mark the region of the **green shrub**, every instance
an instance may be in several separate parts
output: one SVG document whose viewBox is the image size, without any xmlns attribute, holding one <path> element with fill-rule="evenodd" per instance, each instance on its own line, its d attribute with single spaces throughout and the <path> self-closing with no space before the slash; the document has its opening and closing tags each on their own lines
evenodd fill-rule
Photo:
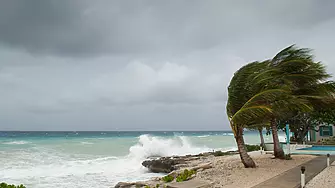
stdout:
<svg viewBox="0 0 335 188">
<path fill-rule="evenodd" d="M 216 151 L 212 153 L 214 154 L 212 155 L 217 156 L 223 156 L 225 154 L 221 151 Z"/>
<path fill-rule="evenodd" d="M 292 158 L 290 154 L 286 154 L 284 159 L 287 160 L 292 160 Z"/>
<path fill-rule="evenodd" d="M 160 187 L 160 184 L 156 184 L 156 186 L 152 188 L 158 188 Z M 143 188 L 151 188 L 149 185 L 147 185 Z"/>
<path fill-rule="evenodd" d="M 168 176 L 165 176 L 161 179 L 165 182 L 168 183 L 173 181 L 174 179 L 175 178 L 171 175 L 166 175 Z"/>
<path fill-rule="evenodd" d="M 323 139 L 318 142 L 317 145 L 335 145 L 335 137 L 328 137 L 330 138 Z"/>
<path fill-rule="evenodd" d="M 190 170 L 190 171 L 187 169 L 185 169 L 183 173 L 179 174 L 176 179 L 177 182 L 181 182 L 189 180 L 189 179 L 192 175 L 196 173 L 194 170 Z"/>
<path fill-rule="evenodd" d="M 13 185 L 9 185 L 5 183 L 1 183 L 0 186 L 0 188 L 27 188 L 23 185 L 22 184 L 17 186 Z"/>
<path fill-rule="evenodd" d="M 260 150 L 260 146 L 258 145 L 248 145 L 246 144 L 247 153 L 248 152 L 255 151 L 259 151 Z"/>
<path fill-rule="evenodd" d="M 215 156 L 219 156 L 232 155 L 232 153 L 230 152 L 214 151 L 216 152 L 213 152 L 214 157 Z"/>
</svg>

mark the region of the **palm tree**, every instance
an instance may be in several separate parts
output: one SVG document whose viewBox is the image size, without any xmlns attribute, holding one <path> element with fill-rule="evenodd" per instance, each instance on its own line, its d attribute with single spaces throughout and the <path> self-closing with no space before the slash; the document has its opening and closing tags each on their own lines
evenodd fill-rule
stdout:
<svg viewBox="0 0 335 188">
<path fill-rule="evenodd" d="M 260 137 L 260 141 L 261 143 L 260 144 L 262 148 L 265 148 L 265 143 L 263 133 L 263 128 L 261 127 L 259 128 L 258 129 Z"/>
<path fill-rule="evenodd" d="M 263 133 L 263 129 L 268 126 L 264 124 L 257 125 L 259 124 L 254 124 L 256 125 L 251 125 L 252 128 L 248 128 L 251 130 L 258 131 L 260 138 L 260 146 L 263 148 L 265 148 L 265 142 Z"/>
<path fill-rule="evenodd" d="M 243 67 L 236 72 L 233 77 L 228 88 L 228 93 L 227 112 L 230 123 L 231 128 L 233 132 L 237 143 L 238 149 L 242 162 L 246 168 L 254 168 L 257 166 L 248 154 L 246 149 L 243 137 L 243 129 L 264 121 L 265 119 L 269 118 L 272 113 L 271 103 L 273 105 L 273 101 L 286 92 L 284 89 L 273 85 L 270 87 L 259 84 L 263 82 L 255 82 L 255 78 L 262 72 L 268 69 L 269 62 L 253 62 Z"/>
<path fill-rule="evenodd" d="M 314 104 L 325 96 L 329 97 L 333 97 L 334 92 L 328 92 L 334 88 L 334 84 L 325 81 L 329 76 L 326 72 L 324 66 L 320 63 L 313 62 L 313 58 L 310 54 L 310 49 L 298 49 L 291 45 L 277 54 L 273 59 L 262 62 L 256 62 L 250 63 L 237 71 L 232 79 L 228 88 L 228 93 L 227 112 L 231 127 L 234 133 L 241 159 L 245 167 L 256 167 L 254 162 L 247 153 L 244 145 L 243 132 L 243 128 L 249 128 L 256 124 L 262 123 L 266 121 L 270 122 L 274 143 L 274 153 L 276 158 L 284 158 L 284 153 L 279 144 L 277 129 L 277 119 L 281 119 L 285 115 L 294 110 L 307 111 L 311 111 Z"/>
<path fill-rule="evenodd" d="M 284 158 L 284 153 L 282 149 L 279 145 L 279 142 L 277 130 L 277 120 L 282 118 L 283 115 L 292 114 L 291 112 L 298 109 L 298 111 L 304 110 L 311 111 L 315 107 L 322 104 L 324 99 L 331 97 L 334 97 L 334 83 L 326 80 L 331 77 L 326 71 L 325 67 L 319 62 L 314 62 L 310 49 L 302 48 L 297 48 L 293 45 L 282 50 L 270 61 L 272 66 L 276 72 L 271 80 L 271 84 L 278 84 L 284 86 L 286 85 L 290 90 L 293 97 L 289 98 L 297 101 L 284 101 L 290 103 L 290 105 L 285 105 L 284 109 L 282 104 L 273 106 L 275 112 L 271 119 L 271 126 L 274 144 L 274 154 L 276 158 Z"/>
</svg>

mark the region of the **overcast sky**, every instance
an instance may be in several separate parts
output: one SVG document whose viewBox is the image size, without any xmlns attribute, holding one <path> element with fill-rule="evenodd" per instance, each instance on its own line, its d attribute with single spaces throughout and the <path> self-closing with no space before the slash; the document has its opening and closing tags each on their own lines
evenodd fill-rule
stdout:
<svg viewBox="0 0 335 188">
<path fill-rule="evenodd" d="M 0 2 L 0 130 L 225 130 L 229 129 L 225 108 L 227 97 L 227 87 L 234 72 L 241 66 L 248 62 L 270 58 L 281 49 L 292 44 L 313 49 L 317 60 L 323 61 L 327 65 L 329 72 L 335 73 L 335 10 L 335 0 L 296 0 L 256 1 L 180 0 L 104 0 L 54 0 L 9 0 Z"/>
</svg>

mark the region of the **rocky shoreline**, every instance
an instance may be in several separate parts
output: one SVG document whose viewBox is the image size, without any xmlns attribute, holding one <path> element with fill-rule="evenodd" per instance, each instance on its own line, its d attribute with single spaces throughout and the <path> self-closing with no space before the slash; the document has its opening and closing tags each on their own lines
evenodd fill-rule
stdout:
<svg viewBox="0 0 335 188">
<path fill-rule="evenodd" d="M 146 181 L 132 182 L 120 182 L 114 187 L 119 188 L 222 188 L 237 188 L 250 188 L 259 184 L 303 163 L 315 158 L 315 156 L 307 155 L 292 155 L 292 160 L 285 160 L 273 159 L 272 154 L 268 154 L 261 151 L 253 151 L 248 153 L 254 160 L 257 165 L 257 168 L 244 168 L 244 166 L 241 162 L 240 157 L 236 152 L 218 152 L 203 153 L 198 155 L 176 156 L 156 158 L 153 158 L 143 161 L 143 166 L 147 167 L 149 171 L 162 172 L 167 175 L 160 177 L 156 177 Z"/>
<path fill-rule="evenodd" d="M 164 181 L 162 177 L 157 177 L 146 181 L 134 182 L 119 182 L 114 188 L 138 188 L 143 187 L 147 188 L 160 187 L 164 187 L 169 188 L 178 187 L 177 184 L 181 184 L 186 182 L 177 182 L 177 177 L 181 175 L 185 172 L 185 169 L 190 172 L 195 172 L 185 179 L 188 181 L 194 179 L 199 172 L 212 168 L 213 166 L 212 162 L 214 158 L 221 156 L 234 155 L 238 153 L 235 151 L 225 152 L 217 151 L 215 152 L 211 152 L 201 153 L 196 155 L 176 156 L 155 158 L 146 160 L 142 162 L 142 165 L 150 171 L 154 173 L 165 173 L 173 179 L 171 182 Z M 210 185 L 210 182 L 197 182 L 197 184 L 206 184 Z M 201 187 L 206 187 L 205 185 Z"/>
</svg>

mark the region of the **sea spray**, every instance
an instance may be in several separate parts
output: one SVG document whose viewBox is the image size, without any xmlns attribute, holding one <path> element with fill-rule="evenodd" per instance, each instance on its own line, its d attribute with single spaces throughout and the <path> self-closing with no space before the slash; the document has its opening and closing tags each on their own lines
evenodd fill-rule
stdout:
<svg viewBox="0 0 335 188">
<path fill-rule="evenodd" d="M 23 183 L 29 187 L 39 188 L 46 187 L 54 188 L 59 187 L 67 187 L 71 188 L 78 187 L 102 188 L 106 187 L 110 187 L 120 181 L 131 181 L 144 180 L 158 175 L 149 172 L 141 165 L 142 161 L 151 156 L 164 156 L 194 154 L 211 150 L 210 148 L 194 146 L 190 141 L 187 136 L 182 136 L 164 137 L 145 134 L 138 137 L 134 144 L 128 147 L 129 153 L 124 156 L 115 156 L 97 155 L 93 153 L 89 155 L 73 153 L 73 150 L 82 151 L 81 148 L 88 149 L 95 149 L 102 146 L 100 143 L 108 142 L 108 140 L 92 139 L 69 140 L 65 142 L 61 139 L 57 140 L 47 141 L 42 145 L 40 140 L 34 141 L 32 145 L 26 145 L 30 147 L 22 149 L 13 149 L 5 151 L 0 151 L 0 155 L 9 159 L 1 158 L 0 173 L 0 179 L 10 183 Z M 121 142 L 112 147 L 121 146 L 127 138 L 110 139 L 110 142 Z M 13 144 L 25 144 L 29 141 L 19 141 L 3 142 L 4 145 Z M 111 150 L 116 154 L 118 151 Z M 109 151 L 109 148 L 104 149 Z"/>
<path fill-rule="evenodd" d="M 46 187 L 51 188 L 62 187 L 75 188 L 79 187 L 86 188 L 104 188 L 111 187 L 120 181 L 130 181 L 145 180 L 155 176 L 159 176 L 159 174 L 150 173 L 141 165 L 142 161 L 151 156 L 164 156 L 194 154 L 215 150 L 232 150 L 236 147 L 235 142 L 231 133 L 221 132 L 172 133 L 156 132 L 152 132 L 142 135 L 135 132 L 119 132 L 115 133 L 107 132 L 104 135 L 99 132 L 86 132 L 77 134 L 70 132 L 59 133 L 53 132 L 39 132 L 25 133 L 16 132 L 4 134 L 0 139 L 0 179 L 11 184 L 24 184 L 29 188 L 42 188 Z M 246 133 L 245 138 L 248 143 L 255 144 L 259 141 L 259 135 L 255 133 Z"/>
<path fill-rule="evenodd" d="M 177 155 L 198 154 L 197 153 L 210 151 L 210 148 L 204 147 L 197 147 L 192 145 L 187 137 L 183 136 L 177 136 L 170 138 L 166 138 L 158 137 L 147 135 L 140 135 L 138 144 L 134 145 L 135 146 L 130 147 L 130 156 L 142 159 L 145 159 L 149 157 L 159 157 Z"/>
</svg>

